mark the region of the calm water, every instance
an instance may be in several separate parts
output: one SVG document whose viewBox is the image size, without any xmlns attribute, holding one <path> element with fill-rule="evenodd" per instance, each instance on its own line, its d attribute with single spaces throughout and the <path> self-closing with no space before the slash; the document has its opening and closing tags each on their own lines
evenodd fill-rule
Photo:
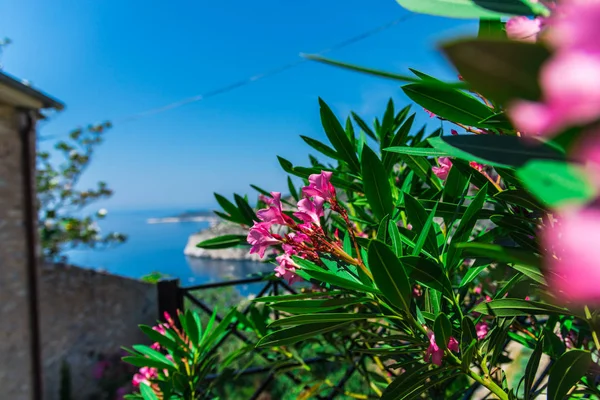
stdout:
<svg viewBox="0 0 600 400">
<path fill-rule="evenodd" d="M 121 232 L 129 235 L 128 241 L 124 244 L 103 250 L 76 250 L 69 253 L 69 260 L 72 264 L 95 269 L 101 269 L 116 274 L 134 278 L 138 278 L 156 271 L 181 279 L 182 285 L 198 284 L 208 282 L 243 278 L 255 272 L 272 270 L 271 266 L 253 262 L 216 260 L 189 258 L 183 254 L 189 235 L 208 227 L 208 222 L 192 222 L 157 224 L 147 224 L 147 218 L 175 216 L 185 210 L 153 210 L 151 211 L 120 211 L 110 212 L 106 219 L 101 222 L 102 232 Z"/>
</svg>

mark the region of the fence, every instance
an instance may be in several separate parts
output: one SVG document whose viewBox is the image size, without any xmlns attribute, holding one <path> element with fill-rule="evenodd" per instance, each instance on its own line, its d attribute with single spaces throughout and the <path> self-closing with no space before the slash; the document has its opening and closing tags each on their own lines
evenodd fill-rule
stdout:
<svg viewBox="0 0 600 400">
<path fill-rule="evenodd" d="M 256 296 L 258 298 L 266 296 L 277 295 L 287 292 L 291 294 L 296 294 L 295 290 L 283 281 L 274 278 L 271 274 L 251 278 L 212 283 L 188 287 L 181 287 L 178 280 L 163 280 L 158 283 L 159 319 L 164 320 L 163 316 L 165 311 L 174 316 L 178 309 L 184 312 L 184 298 L 209 315 L 213 314 L 214 310 L 193 294 L 211 289 L 261 283 L 265 283 Z M 287 364 L 283 367 L 251 367 L 234 372 L 233 376 L 244 376 L 268 373 L 266 378 L 249 399 L 255 400 L 269 388 L 280 372 L 282 376 L 290 380 L 295 384 L 304 386 L 301 380 L 289 371 L 281 372 L 282 368 L 299 367 L 303 364 L 299 363 L 293 364 Z M 344 387 L 355 371 L 358 364 L 362 362 L 364 357 L 360 355 L 346 371 L 327 397 L 317 394 L 314 398 L 324 400 L 336 399 L 340 394 L 344 394 Z M 231 323 L 228 332 L 217 344 L 216 349 L 220 348 L 230 335 L 234 335 L 246 344 L 254 344 L 252 340 L 237 329 L 237 323 Z M 320 357 L 302 360 L 307 365 L 332 362 L 332 360 Z M 255 354 L 267 361 L 272 361 L 261 349 L 255 349 Z M 247 315 L 252 305 L 247 305 L 240 313 Z M 219 379 L 219 375 L 209 375 L 204 379 L 209 380 Z M 273 319 L 279 319 L 279 313 L 275 311 L 273 315 Z M 224 319 L 217 314 L 215 319 L 220 322 Z M 179 323 L 176 317 L 174 322 Z"/>
</svg>

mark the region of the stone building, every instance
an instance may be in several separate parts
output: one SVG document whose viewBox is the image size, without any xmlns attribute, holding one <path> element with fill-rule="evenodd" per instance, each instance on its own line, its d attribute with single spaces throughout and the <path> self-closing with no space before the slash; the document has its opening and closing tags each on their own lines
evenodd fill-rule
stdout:
<svg viewBox="0 0 600 400">
<path fill-rule="evenodd" d="M 0 386 L 3 398 L 17 400 L 42 399 L 42 364 L 40 358 L 40 341 L 38 291 L 39 257 L 35 203 L 35 157 L 36 123 L 42 116 L 41 111 L 47 109 L 59 110 L 64 107 L 61 103 L 0 70 L 0 319 Z"/>
</svg>

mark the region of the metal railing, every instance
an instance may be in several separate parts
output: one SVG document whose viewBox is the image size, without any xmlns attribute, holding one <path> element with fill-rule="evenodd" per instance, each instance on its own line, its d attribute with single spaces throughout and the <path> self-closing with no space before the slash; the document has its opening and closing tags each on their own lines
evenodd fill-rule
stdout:
<svg viewBox="0 0 600 400">
<path fill-rule="evenodd" d="M 184 311 L 185 298 L 196 307 L 209 315 L 213 315 L 214 309 L 197 296 L 204 290 L 252 284 L 265 283 L 255 296 L 257 298 L 285 293 L 296 294 L 297 292 L 285 282 L 276 278 L 271 274 L 268 274 L 249 278 L 185 287 L 181 287 L 178 280 L 164 280 L 158 282 L 159 318 L 163 322 L 165 311 L 172 315 L 176 314 L 177 310 Z M 289 371 L 281 371 L 285 369 L 304 366 L 299 361 L 276 366 L 255 366 L 233 372 L 233 376 L 245 376 L 261 374 L 268 374 L 266 378 L 249 399 L 254 400 L 269 388 L 278 375 L 286 378 L 295 384 L 308 388 L 299 378 Z M 344 386 L 356 370 L 356 363 L 353 364 L 335 386 L 331 387 L 331 392 L 326 398 L 319 394 L 313 397 L 321 400 L 334 399 L 340 394 L 344 393 Z M 227 332 L 215 346 L 216 352 L 232 334 L 248 346 L 256 343 L 238 329 L 238 322 L 230 324 Z M 302 361 L 304 365 L 335 362 L 330 359 L 322 357 L 314 357 Z M 253 353 L 271 364 L 274 360 L 267 355 L 265 350 L 256 348 Z M 246 316 L 253 304 L 248 304 L 239 312 Z M 205 377 L 206 382 L 219 379 L 218 373 Z M 272 315 L 273 319 L 280 319 L 279 311 L 274 311 Z M 221 315 L 217 314 L 215 319 L 220 322 L 224 319 Z M 178 319 L 174 318 L 175 322 L 178 323 Z M 361 358 L 356 362 L 362 362 Z"/>
</svg>

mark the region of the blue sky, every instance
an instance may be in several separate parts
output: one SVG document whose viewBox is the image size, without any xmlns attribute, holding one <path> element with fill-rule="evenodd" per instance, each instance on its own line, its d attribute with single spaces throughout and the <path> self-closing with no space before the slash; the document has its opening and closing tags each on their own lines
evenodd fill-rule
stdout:
<svg viewBox="0 0 600 400">
<path fill-rule="evenodd" d="M 251 193 L 250 182 L 270 190 L 286 191 L 285 173 L 279 169 L 276 154 L 306 166 L 309 149 L 299 138 L 300 134 L 327 140 L 320 126 L 317 98 L 322 97 L 341 118 L 353 109 L 369 120 L 382 112 L 390 96 L 400 105 L 408 103 L 395 83 L 311 62 L 228 93 L 155 115 L 120 123 L 123 117 L 206 92 L 298 59 L 299 52 L 313 53 L 407 14 L 394 0 L 299 1 L 205 1 L 153 2 L 133 0 L 74 1 L 6 0 L 0 3 L 0 37 L 10 37 L 14 43 L 1 56 L 5 71 L 25 79 L 66 103 L 67 109 L 42 126 L 41 135 L 63 135 L 76 126 L 112 119 L 115 123 L 82 182 L 84 186 L 103 179 L 116 191 L 115 196 L 103 205 L 117 209 L 131 208 L 146 209 L 165 207 L 202 208 L 215 206 L 212 193 Z M 406 73 L 408 66 L 452 80 L 452 74 L 444 60 L 435 51 L 435 43 L 443 36 L 473 33 L 477 22 L 416 15 L 405 22 L 361 42 L 328 54 L 330 58 Z"/>
</svg>

